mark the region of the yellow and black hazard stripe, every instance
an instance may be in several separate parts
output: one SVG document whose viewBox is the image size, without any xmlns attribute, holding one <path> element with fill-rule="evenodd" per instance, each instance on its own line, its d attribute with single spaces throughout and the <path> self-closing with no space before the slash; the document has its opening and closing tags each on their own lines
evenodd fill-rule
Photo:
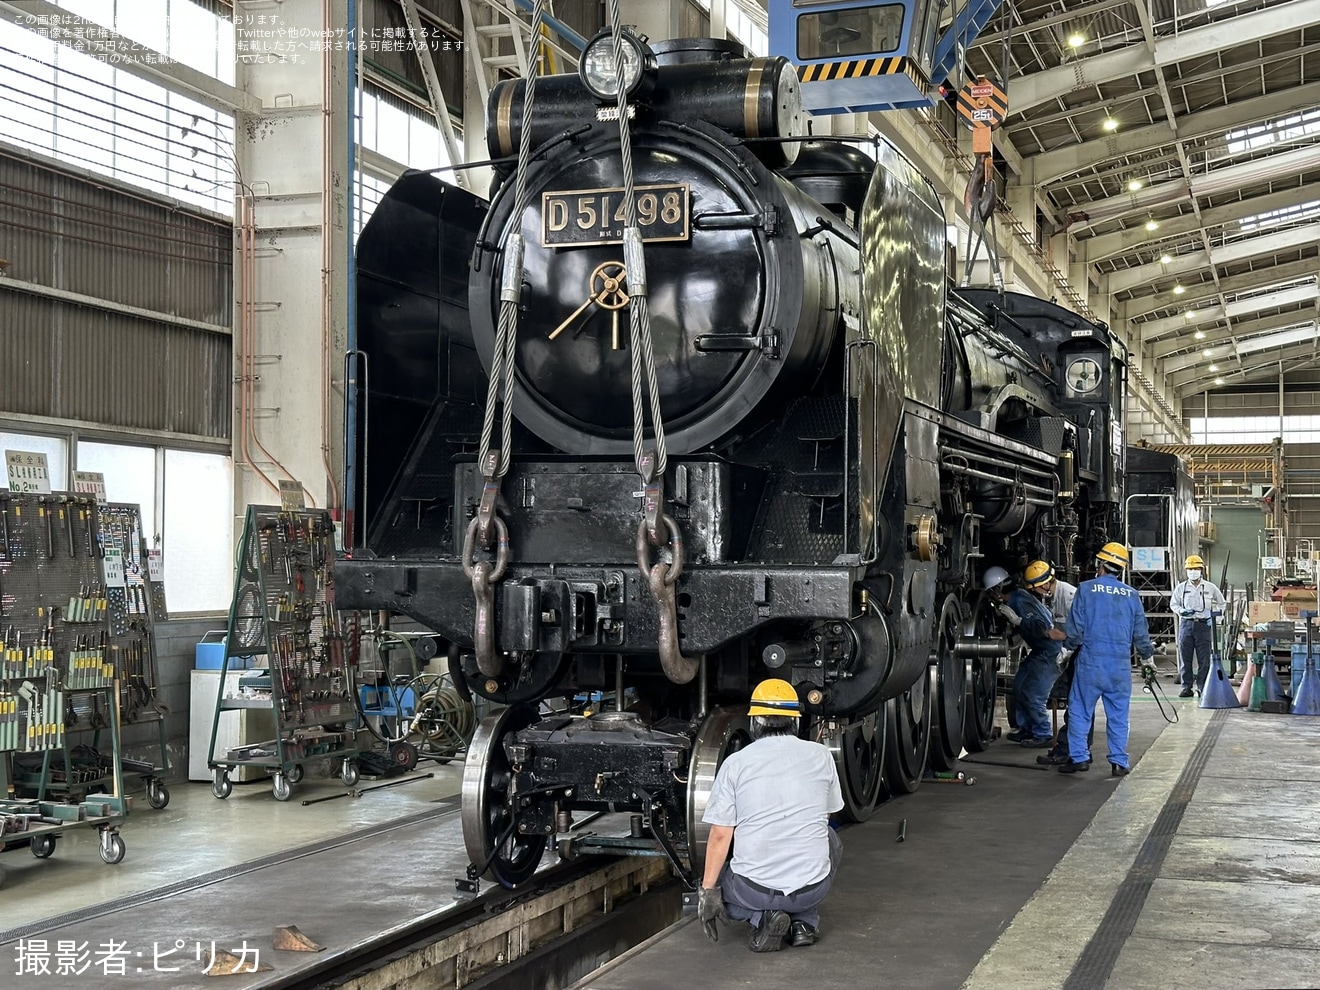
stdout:
<svg viewBox="0 0 1320 990">
<path fill-rule="evenodd" d="M 905 57 L 879 57 L 864 59 L 803 65 L 797 67 L 800 83 L 831 81 L 900 74 L 906 75 L 919 87 L 927 87 L 928 83 L 912 59 Z"/>
<path fill-rule="evenodd" d="M 983 126 L 997 126 L 1006 119 L 1008 103 L 1006 94 L 999 86 L 982 77 L 979 81 L 966 83 L 959 93 L 957 110 L 965 125 L 972 127 Z"/>
</svg>

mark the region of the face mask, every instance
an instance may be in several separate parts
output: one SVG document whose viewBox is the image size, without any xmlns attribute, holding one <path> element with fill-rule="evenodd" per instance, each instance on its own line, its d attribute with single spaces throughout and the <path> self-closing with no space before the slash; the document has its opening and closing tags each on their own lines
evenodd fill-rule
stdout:
<svg viewBox="0 0 1320 990">
<path fill-rule="evenodd" d="M 1192 581 L 1199 581 L 1202 576 L 1202 571 L 1198 569 L 1189 569 L 1187 572 L 1187 578 Z"/>
</svg>

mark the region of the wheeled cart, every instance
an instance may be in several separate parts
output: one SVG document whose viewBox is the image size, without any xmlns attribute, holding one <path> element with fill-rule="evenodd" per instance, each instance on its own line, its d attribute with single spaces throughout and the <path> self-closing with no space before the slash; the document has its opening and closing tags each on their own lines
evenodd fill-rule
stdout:
<svg viewBox="0 0 1320 990">
<path fill-rule="evenodd" d="M 124 799 L 107 795 L 95 795 L 76 805 L 39 801 L 0 801 L 0 851 L 27 846 L 38 859 L 50 858 L 56 850 L 59 838 L 74 828 L 93 827 L 100 833 L 99 852 L 103 861 L 110 865 L 118 864 L 124 857 L 127 848 L 118 830 L 128 809 Z M 7 870 L 0 864 L 0 888 L 4 885 Z"/>
<path fill-rule="evenodd" d="M 230 612 L 207 764 L 212 774 L 212 793 L 221 800 L 232 794 L 231 770 L 253 767 L 271 774 L 273 797 L 286 802 L 303 775 L 305 764 L 313 760 L 329 760 L 346 786 L 354 786 L 359 777 L 353 678 L 333 600 L 330 567 L 333 555 L 333 522 L 324 510 L 248 506 L 235 588 Z M 255 708 L 271 710 L 275 724 L 275 739 L 217 753 L 217 737 L 222 712 Z M 225 676 L 235 658 L 244 658 L 235 665 L 255 667 L 240 678 L 238 696 L 225 697 Z"/>
</svg>

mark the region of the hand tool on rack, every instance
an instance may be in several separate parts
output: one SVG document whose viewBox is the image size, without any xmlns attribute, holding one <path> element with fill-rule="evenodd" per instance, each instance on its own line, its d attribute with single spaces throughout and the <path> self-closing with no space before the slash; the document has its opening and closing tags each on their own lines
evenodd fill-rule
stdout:
<svg viewBox="0 0 1320 990">
<path fill-rule="evenodd" d="M 46 506 L 47 498 L 43 495 L 37 497 L 38 507 L 38 516 L 39 520 L 44 519 L 45 524 L 46 542 L 46 553 L 47 559 L 52 559 L 54 555 L 53 550 L 53 539 L 51 515 Z"/>
<path fill-rule="evenodd" d="M 59 507 L 59 512 L 64 522 L 68 541 L 68 552 L 71 559 L 76 557 L 76 551 L 74 539 L 73 518 L 73 502 L 68 496 L 62 495 L 58 497 Z"/>
</svg>

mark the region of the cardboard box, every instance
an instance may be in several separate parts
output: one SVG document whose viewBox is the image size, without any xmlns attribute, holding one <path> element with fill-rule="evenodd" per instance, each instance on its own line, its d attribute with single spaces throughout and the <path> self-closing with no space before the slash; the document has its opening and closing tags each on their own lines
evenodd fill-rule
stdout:
<svg viewBox="0 0 1320 990">
<path fill-rule="evenodd" d="M 1277 590 L 1272 597 L 1276 600 L 1285 602 L 1292 601 L 1308 602 L 1314 605 L 1316 601 L 1317 593 L 1316 589 L 1312 587 L 1285 587 Z"/>
<path fill-rule="evenodd" d="M 1275 621 L 1280 621 L 1283 617 L 1282 602 L 1262 602 L 1254 601 L 1249 603 L 1249 623 L 1254 626 L 1259 623 Z"/>
</svg>

